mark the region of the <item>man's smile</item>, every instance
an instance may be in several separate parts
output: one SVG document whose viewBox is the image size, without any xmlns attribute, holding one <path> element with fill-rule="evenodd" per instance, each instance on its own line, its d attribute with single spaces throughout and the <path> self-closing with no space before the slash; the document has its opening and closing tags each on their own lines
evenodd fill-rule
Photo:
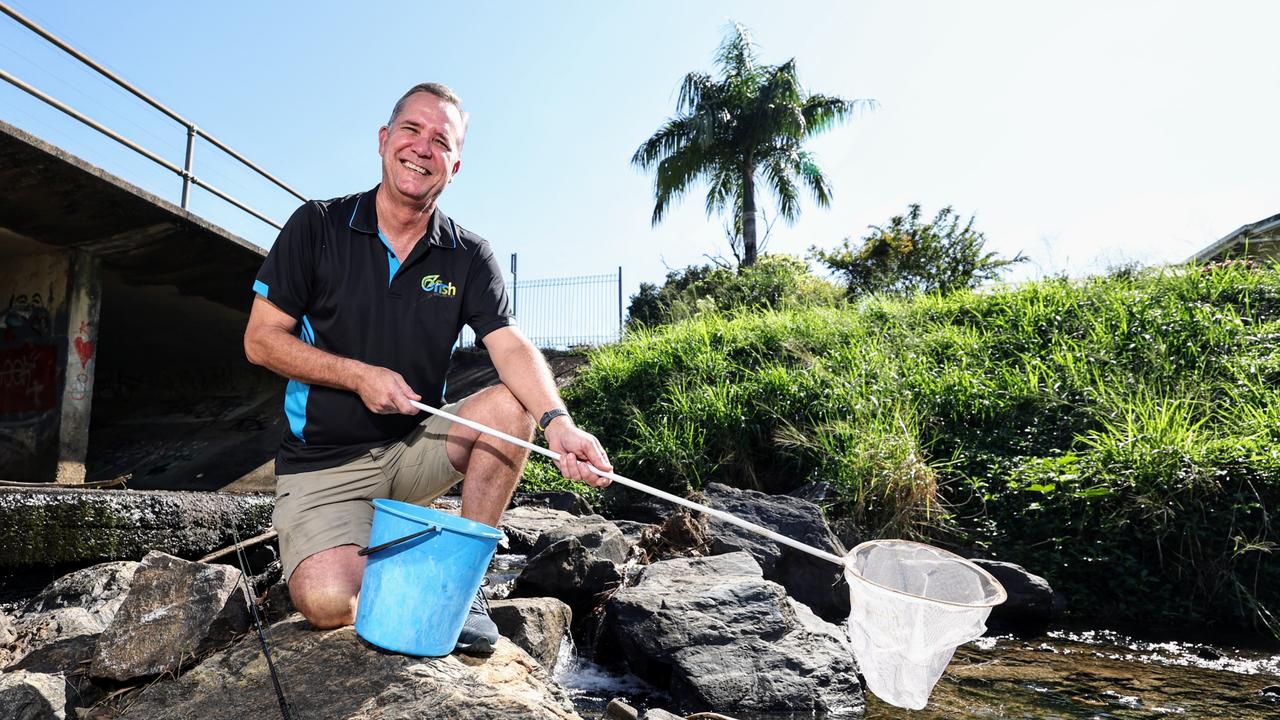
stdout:
<svg viewBox="0 0 1280 720">
<path fill-rule="evenodd" d="M 402 165 L 412 171 L 422 175 L 428 175 L 429 171 L 426 169 L 407 160 L 401 160 Z"/>
</svg>

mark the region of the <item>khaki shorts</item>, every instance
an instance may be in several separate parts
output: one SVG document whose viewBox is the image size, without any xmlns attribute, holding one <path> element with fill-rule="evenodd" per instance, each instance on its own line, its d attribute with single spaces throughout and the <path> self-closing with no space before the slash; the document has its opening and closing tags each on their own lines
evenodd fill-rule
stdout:
<svg viewBox="0 0 1280 720">
<path fill-rule="evenodd" d="M 382 498 L 424 504 L 445 493 L 463 478 L 463 473 L 454 469 L 447 456 L 446 441 L 452 422 L 433 414 L 406 437 L 387 446 L 372 449 L 340 466 L 316 471 L 278 476 L 273 523 L 278 532 L 284 578 L 288 580 L 301 562 L 315 553 L 347 544 L 364 547 L 369 540 L 373 513 L 372 499 Z M 442 406 L 444 410 L 456 414 L 462 402 Z"/>
</svg>

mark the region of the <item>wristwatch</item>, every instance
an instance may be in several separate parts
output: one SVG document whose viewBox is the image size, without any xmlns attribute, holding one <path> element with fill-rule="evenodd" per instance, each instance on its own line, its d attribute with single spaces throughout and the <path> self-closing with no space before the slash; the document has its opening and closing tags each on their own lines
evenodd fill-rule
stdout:
<svg viewBox="0 0 1280 720">
<path fill-rule="evenodd" d="M 537 424 L 540 431 L 544 431 L 555 418 L 562 416 L 569 417 L 568 410 L 561 408 L 555 408 L 548 411 L 542 415 Z"/>
</svg>

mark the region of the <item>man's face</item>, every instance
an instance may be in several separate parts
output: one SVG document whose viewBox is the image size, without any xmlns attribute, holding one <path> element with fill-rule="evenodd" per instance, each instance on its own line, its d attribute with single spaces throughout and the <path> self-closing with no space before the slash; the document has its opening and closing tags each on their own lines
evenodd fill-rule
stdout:
<svg viewBox="0 0 1280 720">
<path fill-rule="evenodd" d="M 379 130 L 379 153 L 382 158 L 382 178 L 384 187 L 392 198 L 420 205 L 435 201 L 460 168 L 460 152 L 463 129 L 462 117 L 456 106 L 429 93 L 419 92 L 409 97 L 392 123 Z"/>
</svg>

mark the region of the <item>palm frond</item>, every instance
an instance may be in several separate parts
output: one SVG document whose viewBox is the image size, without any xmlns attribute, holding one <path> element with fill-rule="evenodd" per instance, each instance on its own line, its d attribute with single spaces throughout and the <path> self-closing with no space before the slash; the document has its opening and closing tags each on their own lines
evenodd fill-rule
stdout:
<svg viewBox="0 0 1280 720">
<path fill-rule="evenodd" d="M 734 207 L 738 205 L 742 190 L 739 173 L 720 166 L 711 175 L 709 183 L 705 205 L 706 215 L 711 216 L 727 207 Z"/>
<path fill-rule="evenodd" d="M 779 215 L 789 223 L 794 222 L 799 213 L 799 198 L 798 189 L 792 178 L 792 169 L 786 161 L 784 156 L 779 155 L 770 158 L 763 165 L 763 173 L 777 201 Z"/>
<path fill-rule="evenodd" d="M 832 197 L 832 190 L 825 176 L 817 164 L 814 155 L 806 151 L 799 151 L 796 155 L 795 169 L 802 182 L 809 188 L 813 195 L 816 203 L 821 207 L 829 207 Z"/>
<path fill-rule="evenodd" d="M 658 163 L 655 181 L 655 205 L 651 220 L 653 225 L 658 224 L 673 201 L 680 199 L 700 177 L 714 171 L 713 161 L 695 148 L 685 147 L 669 155 Z"/>
<path fill-rule="evenodd" d="M 661 129 L 642 144 L 631 157 L 631 164 L 641 169 L 650 169 L 658 162 L 688 146 L 696 132 L 695 122 L 689 118 L 674 118 L 666 122 Z"/>
<path fill-rule="evenodd" d="M 858 109 L 873 110 L 877 105 L 874 100 L 863 99 L 847 100 L 837 97 L 816 94 L 806 97 L 802 110 L 806 123 L 805 137 L 812 136 L 829 129 L 838 123 L 851 119 Z"/>
</svg>

